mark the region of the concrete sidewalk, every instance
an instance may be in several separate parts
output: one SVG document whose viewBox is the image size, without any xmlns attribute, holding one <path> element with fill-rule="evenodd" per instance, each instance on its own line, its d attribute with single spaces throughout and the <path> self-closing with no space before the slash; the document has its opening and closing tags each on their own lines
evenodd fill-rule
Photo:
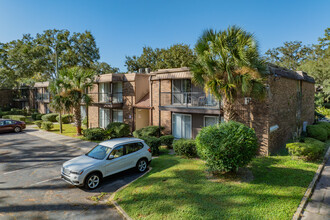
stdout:
<svg viewBox="0 0 330 220">
<path fill-rule="evenodd" d="M 30 135 L 36 136 L 40 138 L 54 142 L 56 142 L 70 147 L 74 147 L 79 148 L 82 152 L 86 153 L 87 152 L 98 143 L 87 141 L 81 140 L 77 138 L 74 138 L 54 133 L 41 130 L 38 129 L 33 126 L 27 126 L 27 128 L 23 131 Z"/>
<path fill-rule="evenodd" d="M 330 219 L 330 158 L 328 158 L 328 159 L 323 170 L 321 174 L 321 176 L 317 183 L 313 193 L 303 213 L 303 217 L 300 219 L 305 220 L 317 220 Z"/>
</svg>

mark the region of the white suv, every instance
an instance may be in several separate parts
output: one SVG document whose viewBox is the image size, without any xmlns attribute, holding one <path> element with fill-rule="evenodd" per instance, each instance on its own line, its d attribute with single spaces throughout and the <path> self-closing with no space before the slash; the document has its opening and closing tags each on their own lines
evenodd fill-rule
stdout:
<svg viewBox="0 0 330 220">
<path fill-rule="evenodd" d="M 61 174 L 62 179 L 71 184 L 79 186 L 84 186 L 89 189 L 94 189 L 98 187 L 103 177 L 111 175 L 131 168 L 136 167 L 139 172 L 143 172 L 147 170 L 148 165 L 152 159 L 151 151 L 148 145 L 143 140 L 135 138 L 119 138 L 113 139 L 101 143 L 96 146 L 90 151 L 84 155 L 72 159 L 64 163 L 62 167 Z"/>
</svg>

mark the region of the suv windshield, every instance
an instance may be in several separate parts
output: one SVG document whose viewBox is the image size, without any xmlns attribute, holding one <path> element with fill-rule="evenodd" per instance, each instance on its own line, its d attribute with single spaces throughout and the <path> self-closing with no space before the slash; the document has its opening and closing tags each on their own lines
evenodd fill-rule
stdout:
<svg viewBox="0 0 330 220">
<path fill-rule="evenodd" d="M 98 145 L 94 147 L 91 151 L 86 154 L 86 156 L 88 156 L 95 159 L 101 160 L 103 159 L 110 153 L 111 149 L 111 148 L 101 145 Z"/>
</svg>

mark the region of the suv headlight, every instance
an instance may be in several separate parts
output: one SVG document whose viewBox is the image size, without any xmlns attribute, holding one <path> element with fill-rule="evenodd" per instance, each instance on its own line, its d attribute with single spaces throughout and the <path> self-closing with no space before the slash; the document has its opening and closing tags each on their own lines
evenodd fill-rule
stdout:
<svg viewBox="0 0 330 220">
<path fill-rule="evenodd" d="M 84 170 L 82 170 L 77 172 L 75 171 L 70 171 L 71 174 L 81 175 L 82 174 Z"/>
</svg>

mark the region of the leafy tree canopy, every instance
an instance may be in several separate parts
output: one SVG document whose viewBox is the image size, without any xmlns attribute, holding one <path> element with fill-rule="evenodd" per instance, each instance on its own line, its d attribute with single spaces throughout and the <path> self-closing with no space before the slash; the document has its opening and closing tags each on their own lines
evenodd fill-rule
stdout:
<svg viewBox="0 0 330 220">
<path fill-rule="evenodd" d="M 154 49 L 150 47 L 143 47 L 143 53 L 139 56 L 126 56 L 125 66 L 127 66 L 128 71 L 137 71 L 141 68 L 151 68 L 152 72 L 158 69 L 171 68 L 177 68 L 182 67 L 189 66 L 195 61 L 195 56 L 189 46 L 185 44 L 175 44 L 168 48 L 156 48 Z"/>
<path fill-rule="evenodd" d="M 325 100 L 330 100 L 330 28 L 326 28 L 324 34 L 325 35 L 318 39 L 318 43 L 311 46 L 307 46 L 303 45 L 300 41 L 289 42 L 285 42 L 283 46 L 276 48 L 268 50 L 266 54 L 268 61 L 280 66 L 293 70 L 301 70 L 307 73 L 315 79 L 317 85 L 321 88 L 324 95 Z"/>
<path fill-rule="evenodd" d="M 39 81 L 49 80 L 55 77 L 56 59 L 56 53 L 58 57 L 58 69 L 76 66 L 87 68 L 91 68 L 101 74 L 105 71 L 119 70 L 116 68 L 112 68 L 109 64 L 96 62 L 100 59 L 99 50 L 96 44 L 94 36 L 88 31 L 81 33 L 71 33 L 67 30 L 59 30 L 55 29 L 44 31 L 44 32 L 33 37 L 29 34 L 23 35 L 22 39 L 15 40 L 7 43 L 0 43 L 0 87 L 12 87 L 16 84 L 25 83 L 29 83 Z"/>
</svg>

